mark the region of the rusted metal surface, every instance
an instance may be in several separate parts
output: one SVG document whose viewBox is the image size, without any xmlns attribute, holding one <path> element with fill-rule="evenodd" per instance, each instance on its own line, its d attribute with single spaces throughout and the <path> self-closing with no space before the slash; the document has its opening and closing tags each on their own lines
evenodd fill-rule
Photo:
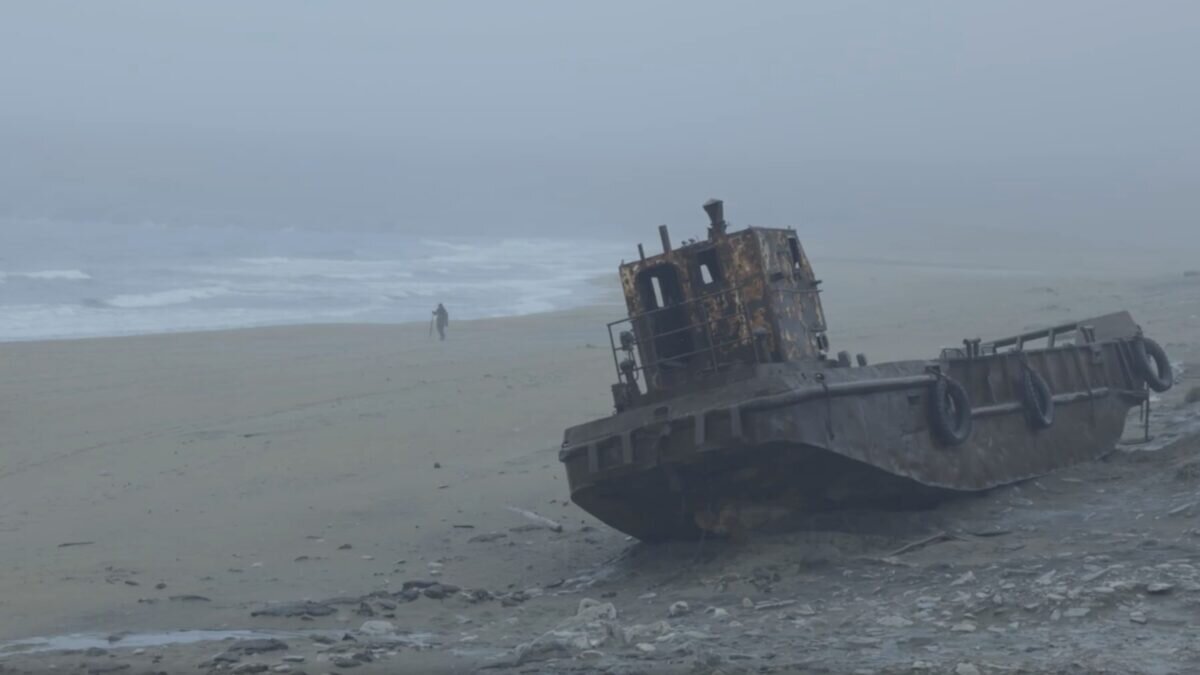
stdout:
<svg viewBox="0 0 1200 675">
<path fill-rule="evenodd" d="M 816 276 L 793 230 L 754 228 L 728 233 L 720 203 L 709 203 L 709 239 L 671 245 L 663 228 L 666 251 L 619 267 L 629 317 L 609 325 L 618 382 L 612 387 L 617 414 L 567 429 L 561 452 L 574 502 L 616 528 L 646 540 L 696 536 L 704 530 L 725 534 L 750 511 L 807 511 L 849 507 L 907 505 L 932 502 L 954 492 L 980 490 L 1032 477 L 1107 453 L 1121 436 L 1128 410 L 1147 398 L 1144 339 L 1132 318 L 1123 312 L 988 342 L 966 340 L 962 349 L 943 350 L 939 358 L 850 367 L 848 360 L 831 360 Z M 930 416 L 955 412 L 954 401 L 936 399 L 939 381 L 960 388 L 966 412 L 959 420 L 963 438 L 948 440 L 937 433 Z M 1030 377 L 1043 379 L 1049 393 L 1042 402 L 1028 398 Z M 1053 419 L 1047 426 L 1031 423 L 1031 406 L 1052 406 L 1037 419 Z"/>
</svg>

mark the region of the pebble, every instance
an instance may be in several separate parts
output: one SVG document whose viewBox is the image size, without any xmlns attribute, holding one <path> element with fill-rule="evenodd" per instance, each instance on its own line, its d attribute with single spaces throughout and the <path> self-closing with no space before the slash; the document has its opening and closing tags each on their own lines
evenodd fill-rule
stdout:
<svg viewBox="0 0 1200 675">
<path fill-rule="evenodd" d="M 1091 610 L 1085 607 L 1077 607 L 1068 609 L 1064 612 L 1064 616 L 1071 618 L 1078 618 L 1083 617 L 1089 614 Z"/>
<path fill-rule="evenodd" d="M 880 639 L 868 636 L 852 636 L 846 639 L 846 642 L 853 645 L 866 647 L 879 645 L 881 641 Z"/>
<path fill-rule="evenodd" d="M 227 648 L 227 653 L 234 654 L 250 655 L 274 651 L 288 650 L 288 645 L 283 641 L 273 638 L 264 638 L 262 639 L 253 639 L 239 640 Z"/>
<path fill-rule="evenodd" d="M 129 664 L 115 663 L 106 663 L 104 664 L 97 664 L 89 666 L 87 671 L 89 675 L 106 675 L 110 673 L 115 673 L 121 671 L 127 670 L 130 668 Z"/>
<path fill-rule="evenodd" d="M 753 609 L 755 604 L 750 598 L 744 597 L 741 602 L 742 607 L 748 609 Z"/>
<path fill-rule="evenodd" d="M 686 615 L 690 613 L 690 607 L 686 601 L 678 601 L 670 605 L 668 615 L 670 618 L 674 618 Z"/>
<path fill-rule="evenodd" d="M 1147 584 L 1146 591 L 1150 594 L 1165 594 L 1170 592 L 1174 588 L 1173 584 L 1158 582 Z"/>
<path fill-rule="evenodd" d="M 445 584 L 435 584 L 426 588 L 422 591 L 425 596 L 432 599 L 443 599 L 448 596 L 458 592 L 460 589 L 456 586 Z"/>
<path fill-rule="evenodd" d="M 1035 579 L 1034 583 L 1038 585 L 1050 585 L 1057 573 L 1057 570 L 1052 570 L 1048 572 L 1043 574 L 1036 579 Z"/>
<path fill-rule="evenodd" d="M 251 612 L 251 616 L 291 617 L 312 616 L 328 616 L 336 613 L 336 609 L 329 605 L 322 603 L 307 601 L 275 605 Z"/>
<path fill-rule="evenodd" d="M 1143 612 L 1136 611 L 1129 613 L 1129 620 L 1134 623 L 1140 624 L 1144 624 L 1147 622 L 1147 618 Z"/>
<path fill-rule="evenodd" d="M 369 635 L 375 636 L 390 635 L 395 633 L 396 627 L 392 622 L 383 620 L 371 620 L 363 623 L 360 628 L 360 632 Z"/>
<path fill-rule="evenodd" d="M 959 586 L 975 581 L 976 578 L 972 571 L 969 571 L 964 574 L 955 580 L 949 585 L 953 586 Z"/>
<path fill-rule="evenodd" d="M 951 628 L 951 632 L 960 632 L 964 633 L 975 632 L 977 628 L 973 622 L 967 621 L 963 621 L 953 625 Z"/>
<path fill-rule="evenodd" d="M 637 649 L 643 653 L 647 653 L 648 654 L 656 652 L 657 648 L 653 645 L 648 643 L 638 643 L 636 646 Z"/>
<path fill-rule="evenodd" d="M 584 650 L 578 654 L 578 658 L 582 660 L 597 660 L 604 657 L 604 653 L 598 650 Z"/>
<path fill-rule="evenodd" d="M 270 668 L 265 664 L 259 663 L 246 663 L 234 667 L 231 672 L 235 675 L 240 675 L 264 672 Z"/>
<path fill-rule="evenodd" d="M 980 670 L 974 665 L 966 662 L 957 664 L 955 671 L 955 675 L 980 675 Z"/>
<path fill-rule="evenodd" d="M 730 616 L 728 611 L 722 608 L 713 607 L 708 609 L 707 612 L 712 615 L 713 618 L 717 620 L 725 620 Z"/>
<path fill-rule="evenodd" d="M 882 626 L 893 628 L 902 628 L 914 625 L 912 621 L 896 615 L 890 615 L 877 619 L 877 623 Z"/>
</svg>

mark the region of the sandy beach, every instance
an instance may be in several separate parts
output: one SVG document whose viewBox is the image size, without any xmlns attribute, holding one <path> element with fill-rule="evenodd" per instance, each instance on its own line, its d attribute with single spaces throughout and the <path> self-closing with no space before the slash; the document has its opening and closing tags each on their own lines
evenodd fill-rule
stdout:
<svg viewBox="0 0 1200 675">
<path fill-rule="evenodd" d="M 165 647 L 121 652 L 121 634 L 182 630 L 358 630 L 365 620 L 388 620 L 400 633 L 434 635 L 444 649 L 393 647 L 390 661 L 352 664 L 361 672 L 471 671 L 550 628 L 590 593 L 646 620 L 666 617 L 666 609 L 637 600 L 678 582 L 666 553 L 652 555 L 601 595 L 600 587 L 556 595 L 545 590 L 643 550 L 570 504 L 557 452 L 564 427 L 610 413 L 613 364 L 603 324 L 624 314 L 616 303 L 565 312 L 451 324 L 449 340 L 430 339 L 426 324 L 306 326 L 0 345 L 0 643 L 71 634 L 114 635 L 105 651 L 31 653 L 11 644 L 0 658 L 0 672 L 29 672 L 99 663 L 133 663 L 138 672 L 210 672 L 234 667 L 210 661 L 218 646 Z M 1015 273 L 842 262 L 822 265 L 833 348 L 867 353 L 872 360 L 930 356 L 966 337 L 1003 335 L 1038 325 L 1125 308 L 1166 347 L 1187 378 L 1163 399 L 1164 410 L 1188 410 L 1181 400 L 1200 367 L 1200 280 L 1176 269 L 1134 274 Z M 330 615 L 284 618 L 251 614 L 277 603 L 388 596 L 409 580 L 431 578 L 499 597 L 529 588 L 545 593 L 507 603 L 345 603 Z M 740 550 L 718 548 L 721 568 L 761 566 L 773 543 Z M 902 647 L 885 655 L 906 666 L 918 659 L 952 667 L 958 658 Z M 538 527 L 509 507 L 537 512 L 564 525 L 561 533 Z M 308 672 L 334 672 L 336 668 L 310 651 Z M 771 664 L 758 660 L 724 662 L 722 673 Z M 1181 533 L 1188 549 L 1167 556 L 1200 560 L 1200 547 Z M 592 666 L 570 657 L 555 667 L 585 671 Z M 687 670 L 696 664 L 681 656 L 672 666 Z M 716 567 L 689 576 L 719 575 Z"/>
</svg>

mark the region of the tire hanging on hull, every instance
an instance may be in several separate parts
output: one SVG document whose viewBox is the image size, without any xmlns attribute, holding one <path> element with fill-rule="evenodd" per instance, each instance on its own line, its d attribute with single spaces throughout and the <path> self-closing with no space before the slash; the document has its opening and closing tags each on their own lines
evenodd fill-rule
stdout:
<svg viewBox="0 0 1200 675">
<path fill-rule="evenodd" d="M 929 409 L 931 428 L 934 436 L 946 446 L 957 446 L 969 439 L 972 431 L 972 414 L 970 402 L 965 389 L 956 381 L 944 375 L 939 375 L 931 386 Z"/>
<path fill-rule="evenodd" d="M 1141 337 L 1135 341 L 1135 352 L 1138 357 L 1137 368 L 1149 387 L 1156 392 L 1162 393 L 1170 389 L 1173 384 L 1173 372 L 1168 358 L 1162 347 L 1155 341 L 1146 337 Z"/>
<path fill-rule="evenodd" d="M 1022 401 L 1030 426 L 1036 430 L 1047 429 L 1053 425 L 1055 417 L 1055 411 L 1053 394 L 1046 380 L 1028 364 L 1024 364 L 1024 375 L 1022 383 Z"/>
</svg>

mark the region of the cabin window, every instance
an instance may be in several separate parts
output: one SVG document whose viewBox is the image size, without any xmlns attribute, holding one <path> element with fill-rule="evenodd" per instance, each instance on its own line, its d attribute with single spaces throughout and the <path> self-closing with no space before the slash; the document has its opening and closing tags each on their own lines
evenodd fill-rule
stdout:
<svg viewBox="0 0 1200 675">
<path fill-rule="evenodd" d="M 792 270 L 800 270 L 802 266 L 801 262 L 802 260 L 799 243 L 796 237 L 789 237 L 788 242 L 792 266 Z"/>
<path fill-rule="evenodd" d="M 650 277 L 654 301 L 654 308 L 660 308 L 664 306 L 664 302 L 661 284 L 658 276 L 655 276 Z"/>
<path fill-rule="evenodd" d="M 647 315 L 635 324 L 635 330 L 644 331 L 639 337 L 647 334 L 652 337 L 653 354 L 643 354 L 645 362 L 666 368 L 684 365 L 687 359 L 695 352 L 692 333 L 689 329 L 690 319 L 685 294 L 677 268 L 669 264 L 662 264 L 644 269 L 637 275 L 636 286 L 643 310 Z"/>
<path fill-rule="evenodd" d="M 675 267 L 670 265 L 658 265 L 646 269 L 639 273 L 637 280 L 637 285 L 643 306 L 646 311 L 661 309 L 684 302 L 682 287 L 681 289 L 679 276 Z"/>
<path fill-rule="evenodd" d="M 722 275 L 717 252 L 715 249 L 709 249 L 697 253 L 696 258 L 701 286 L 705 287 L 717 284 L 722 281 Z"/>
</svg>

